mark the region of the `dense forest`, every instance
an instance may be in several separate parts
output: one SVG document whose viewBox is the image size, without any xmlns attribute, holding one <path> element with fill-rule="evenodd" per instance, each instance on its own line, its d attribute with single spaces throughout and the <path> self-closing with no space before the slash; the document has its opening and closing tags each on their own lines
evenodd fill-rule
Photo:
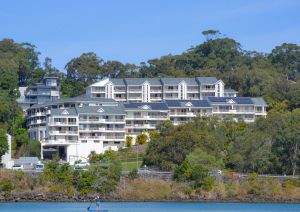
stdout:
<svg viewBox="0 0 300 212">
<path fill-rule="evenodd" d="M 296 44 L 284 43 L 276 47 L 269 53 L 262 53 L 243 49 L 241 44 L 215 30 L 209 30 L 202 33 L 206 40 L 202 43 L 193 47 L 178 55 L 168 55 L 149 60 L 138 65 L 116 61 L 106 61 L 92 52 L 84 53 L 68 62 L 65 66 L 65 70 L 58 70 L 52 66 L 50 58 L 46 58 L 43 62 L 39 61 L 40 54 L 35 46 L 29 43 L 17 43 L 11 39 L 3 39 L 0 44 L 0 149 L 2 155 L 7 149 L 4 133 L 9 133 L 13 135 L 14 141 L 14 149 L 18 149 L 17 155 L 39 155 L 39 148 L 35 142 L 29 140 L 25 126 L 23 114 L 16 101 L 19 95 L 18 86 L 26 86 L 39 81 L 46 75 L 54 75 L 60 78 L 62 93 L 63 97 L 71 97 L 83 94 L 86 86 L 104 77 L 171 77 L 194 76 L 215 76 L 223 80 L 227 86 L 237 90 L 241 96 L 263 96 L 269 104 L 269 110 L 285 113 L 298 114 L 292 111 L 299 107 L 300 101 L 300 46 Z M 256 128 L 248 128 L 244 133 L 251 133 Z M 289 115 L 283 115 L 282 119 L 289 120 Z M 251 169 L 255 171 L 259 171 L 256 167 Z"/>
</svg>

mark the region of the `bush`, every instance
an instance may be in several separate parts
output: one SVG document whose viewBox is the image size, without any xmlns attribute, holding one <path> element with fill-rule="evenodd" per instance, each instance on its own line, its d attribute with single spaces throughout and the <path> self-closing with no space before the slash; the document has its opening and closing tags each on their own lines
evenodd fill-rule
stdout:
<svg viewBox="0 0 300 212">
<path fill-rule="evenodd" d="M 145 144 L 148 138 L 148 136 L 147 135 L 143 133 L 143 134 L 138 135 L 136 138 L 136 143 L 140 145 L 141 145 Z"/>
<path fill-rule="evenodd" d="M 132 136 L 127 136 L 126 139 L 126 147 L 131 147 L 132 146 L 133 138 Z"/>
<path fill-rule="evenodd" d="M 136 179 L 138 176 L 138 171 L 135 167 L 132 171 L 131 170 L 128 176 L 131 180 Z"/>
</svg>

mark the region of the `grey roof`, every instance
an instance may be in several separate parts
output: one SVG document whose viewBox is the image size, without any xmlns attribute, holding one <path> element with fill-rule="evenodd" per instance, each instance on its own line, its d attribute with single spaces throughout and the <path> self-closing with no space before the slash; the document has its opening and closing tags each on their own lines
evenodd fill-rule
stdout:
<svg viewBox="0 0 300 212">
<path fill-rule="evenodd" d="M 124 110 L 124 106 L 121 104 L 120 104 L 116 106 L 81 106 L 83 107 L 76 106 L 77 113 L 80 114 L 102 114 L 106 115 L 113 114 L 125 114 Z M 98 112 L 101 111 L 103 112 Z"/>
<path fill-rule="evenodd" d="M 160 78 L 145 78 L 145 81 L 147 81 L 151 84 L 150 85 L 162 86 L 162 82 L 161 82 Z"/>
<path fill-rule="evenodd" d="M 67 103 L 84 102 L 90 102 L 101 103 L 101 102 L 105 103 L 110 102 L 114 103 L 117 102 L 113 99 L 109 98 L 92 98 L 88 96 L 84 95 L 76 97 L 61 99 L 54 101 L 41 104 L 36 104 L 30 107 L 33 109 L 36 108 L 45 107 L 58 104 Z"/>
<path fill-rule="evenodd" d="M 261 97 L 253 97 L 251 98 L 253 103 L 254 103 L 254 105 L 264 106 L 268 106 L 264 99 Z"/>
<path fill-rule="evenodd" d="M 231 88 L 227 88 L 229 89 L 224 89 L 224 92 L 233 93 L 237 93 L 239 92 Z"/>
<path fill-rule="evenodd" d="M 114 78 L 110 79 L 110 81 L 116 86 L 125 86 L 126 85 L 124 79 Z"/>
<path fill-rule="evenodd" d="M 145 81 L 145 79 L 143 78 L 126 78 L 124 79 L 127 86 L 128 85 L 142 85 Z"/>
<path fill-rule="evenodd" d="M 153 103 L 146 102 L 144 103 L 124 103 L 125 110 L 138 110 L 136 109 L 144 110 L 148 110 L 146 109 L 148 106 L 149 110 L 168 110 L 168 108 L 167 104 L 163 102 Z M 143 107 L 146 106 L 146 108 Z"/>
<path fill-rule="evenodd" d="M 201 84 L 214 84 L 218 81 L 216 77 L 196 77 L 196 80 Z"/>
<path fill-rule="evenodd" d="M 177 85 L 185 79 L 183 78 L 161 78 L 161 83 L 162 81 L 163 85 Z"/>
<path fill-rule="evenodd" d="M 207 100 L 165 100 L 166 104 L 167 102 L 168 107 L 190 107 L 185 104 L 191 103 L 191 107 L 203 107 L 208 108 L 206 107 L 211 107 L 211 106 Z"/>
<path fill-rule="evenodd" d="M 75 108 L 68 108 L 66 109 L 51 109 L 51 115 L 62 116 L 77 116 L 77 112 Z M 68 113 L 64 114 L 65 110 Z"/>
<path fill-rule="evenodd" d="M 208 101 L 212 104 L 231 104 L 227 101 L 233 100 L 236 104 L 253 104 L 253 102 L 251 98 L 249 97 L 208 97 Z"/>
</svg>

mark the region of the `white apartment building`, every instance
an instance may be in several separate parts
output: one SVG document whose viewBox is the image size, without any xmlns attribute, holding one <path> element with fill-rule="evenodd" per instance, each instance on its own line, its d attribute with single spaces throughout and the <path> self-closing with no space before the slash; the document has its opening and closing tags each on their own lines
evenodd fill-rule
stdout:
<svg viewBox="0 0 300 212">
<path fill-rule="evenodd" d="M 60 99 L 52 102 L 48 102 L 43 104 L 36 104 L 27 109 L 26 114 L 26 124 L 29 132 L 29 136 L 31 140 L 35 140 L 42 141 L 45 139 L 46 133 L 46 121 L 47 117 L 50 113 L 51 109 L 64 109 L 73 108 L 80 105 L 87 106 L 100 106 L 100 105 L 104 106 L 117 105 L 118 103 L 112 99 L 99 99 L 91 98 L 84 96 L 77 97 L 64 99 Z"/>
<path fill-rule="evenodd" d="M 125 135 L 125 114 L 123 105 L 107 106 L 84 106 L 80 105 L 72 108 L 64 109 L 52 109 L 47 117 L 46 128 L 47 128 L 46 137 L 41 143 L 42 158 L 52 158 L 53 154 L 58 154 L 60 158 L 69 162 L 72 163 L 79 159 L 86 160 L 91 151 L 94 151 L 99 154 L 109 149 L 116 150 L 121 147 L 124 147 Z"/>
<path fill-rule="evenodd" d="M 86 95 L 92 98 L 110 98 L 120 102 L 160 102 L 164 100 L 174 100 L 179 99 L 194 100 L 205 99 L 208 97 L 221 97 L 225 96 L 236 97 L 237 92 L 231 89 L 224 89 L 224 82 L 213 77 L 196 77 L 192 78 L 134 78 L 112 79 L 107 78 L 102 80 L 87 87 L 86 91 Z"/>
<path fill-rule="evenodd" d="M 124 103 L 124 108 L 126 116 L 125 115 L 126 123 L 125 127 L 126 133 L 126 135 L 130 135 L 134 138 L 133 140 L 135 144 L 135 139 L 137 135 L 144 133 L 142 132 L 147 132 L 155 130 L 157 125 L 165 121 L 170 119 L 169 116 L 169 109 L 166 103 L 162 102 L 159 102 L 155 103 Z"/>
<path fill-rule="evenodd" d="M 217 116 L 221 119 L 230 116 L 236 120 L 241 119 L 248 123 L 254 122 L 257 117 L 267 115 L 267 104 L 262 98 L 236 97 L 237 92 L 231 89 L 225 89 L 222 81 L 212 77 L 197 77 L 195 78 L 162 78 L 144 79 L 140 78 L 124 79 L 105 79 L 88 87 L 86 95 L 78 97 L 60 100 L 31 106 L 27 111 L 26 117 L 30 138 L 41 142 L 41 153 L 43 158 L 50 158 L 57 154 L 62 159 L 72 163 L 79 159 L 86 160 L 91 151 L 102 153 L 109 149 L 116 150 L 125 146 L 126 135 L 134 138 L 139 134 L 155 130 L 157 124 L 170 119 L 174 125 L 184 124 L 198 116 Z"/>
</svg>

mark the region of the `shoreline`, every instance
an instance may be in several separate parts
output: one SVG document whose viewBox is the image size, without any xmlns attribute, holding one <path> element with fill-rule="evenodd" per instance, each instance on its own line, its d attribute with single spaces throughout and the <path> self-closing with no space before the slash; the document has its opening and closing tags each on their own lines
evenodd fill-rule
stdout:
<svg viewBox="0 0 300 212">
<path fill-rule="evenodd" d="M 198 198 L 184 199 L 177 198 L 163 199 L 139 199 L 135 200 L 129 199 L 121 199 L 110 197 L 102 197 L 100 201 L 110 203 L 116 202 L 141 203 L 168 203 L 166 202 L 173 203 L 216 203 L 242 203 L 265 204 L 300 204 L 300 199 L 290 199 L 268 198 L 263 198 L 253 197 L 245 198 L 237 199 L 239 198 L 217 199 Z M 0 197 L 0 203 L 13 203 L 22 202 L 41 203 L 46 202 L 53 203 L 57 202 L 58 203 L 76 203 L 76 202 L 80 203 L 91 202 L 95 200 L 94 196 L 74 197 L 68 197 L 64 195 L 32 195 L 28 196 L 22 196 Z"/>
</svg>

